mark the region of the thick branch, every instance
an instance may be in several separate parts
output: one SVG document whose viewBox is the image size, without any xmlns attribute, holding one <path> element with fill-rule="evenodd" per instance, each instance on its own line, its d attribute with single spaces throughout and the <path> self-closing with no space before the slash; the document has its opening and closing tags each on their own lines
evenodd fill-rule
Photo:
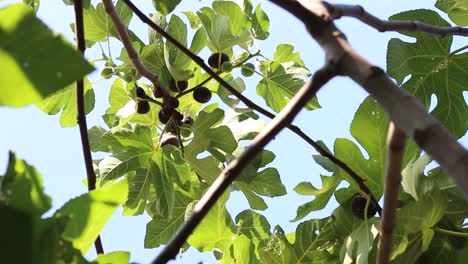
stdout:
<svg viewBox="0 0 468 264">
<path fill-rule="evenodd" d="M 209 74 L 211 78 L 213 78 L 221 84 L 227 90 L 241 101 L 248 107 L 257 111 L 258 112 L 271 119 L 275 118 L 274 114 L 261 107 L 243 95 L 239 92 L 222 78 L 207 65 L 204 62 L 201 58 L 192 52 L 174 38 L 150 19 L 129 0 L 123 0 L 128 7 L 145 23 L 168 40 L 169 41 Z M 308 143 L 323 156 L 329 159 L 352 177 L 360 187 L 362 191 L 371 196 L 372 200 L 378 205 L 378 201 L 372 195 L 369 189 L 365 184 L 363 178 L 356 173 L 347 165 L 319 145 L 299 128 L 291 123 L 292 124 L 287 124 L 287 128 L 303 139 Z M 381 209 L 379 205 L 378 210 L 379 214 L 381 213 Z"/>
<path fill-rule="evenodd" d="M 266 128 L 256 136 L 251 145 L 240 157 L 231 162 L 216 179 L 194 208 L 191 216 L 179 229 L 176 234 L 153 262 L 153 264 L 160 264 L 165 263 L 176 256 L 180 248 L 218 199 L 242 171 L 276 135 L 290 123 L 292 122 L 295 117 L 299 112 L 324 84 L 330 80 L 334 75 L 334 70 L 328 66 L 316 72 L 311 81 L 301 88 L 284 109 L 268 124 Z"/>
<path fill-rule="evenodd" d="M 333 19 L 338 19 L 345 16 L 357 18 L 364 23 L 376 29 L 381 32 L 392 31 L 401 31 L 422 32 L 442 36 L 453 35 L 468 36 L 468 28 L 458 27 L 460 26 L 452 27 L 444 27 L 436 26 L 417 21 L 388 21 L 382 20 L 366 11 L 362 6 L 358 5 L 332 4 L 326 2 L 322 2 L 327 8 L 330 14 Z"/>
<path fill-rule="evenodd" d="M 327 10 L 320 0 L 269 0 L 296 16 L 305 24 L 312 36 L 322 47 L 325 51 L 327 60 L 331 63 L 336 63 L 340 73 L 349 77 L 359 84 L 377 100 L 389 115 L 391 120 L 407 135 L 413 138 L 418 145 L 440 164 L 445 173 L 453 178 L 468 200 L 468 151 L 434 118 L 430 115 L 422 104 L 413 96 L 406 91 L 401 89 L 386 75 L 384 71 L 368 62 L 351 47 L 342 33 L 335 26 Z M 305 3 L 305 7 L 299 2 Z"/>
<path fill-rule="evenodd" d="M 157 75 L 145 68 L 145 67 L 139 58 L 137 53 L 132 44 L 132 42 L 127 31 L 127 28 L 123 22 L 120 16 L 117 12 L 111 0 L 103 0 L 103 5 L 104 3 L 106 13 L 109 15 L 114 25 L 117 30 L 125 49 L 135 68 L 139 74 L 145 77 L 151 81 L 155 87 L 162 87 L 162 89 L 164 96 L 167 96 L 168 94 L 166 89 L 160 85 L 159 79 Z"/>
<path fill-rule="evenodd" d="M 96 189 L 96 176 L 94 172 L 87 127 L 84 96 L 84 84 L 83 79 L 76 81 L 76 91 L 77 113 L 77 120 L 79 127 L 84 158 L 87 174 L 88 191 Z M 79 51 L 84 55 L 86 48 L 84 34 L 83 9 L 82 0 L 74 0 L 75 21 L 76 43 Z M 97 254 L 103 254 L 104 252 L 100 236 L 97 236 L 95 243 L 94 242 Z"/>
<path fill-rule="evenodd" d="M 391 252 L 392 240 L 392 235 L 395 224 L 395 216 L 397 205 L 398 195 L 401 178 L 402 161 L 404 156 L 404 151 L 406 140 L 406 135 L 392 123 L 390 123 L 387 139 L 387 155 L 384 198 L 384 203 L 383 214 L 381 220 L 380 234 L 377 260 L 377 264 L 385 264 L 389 263 L 389 257 Z"/>
</svg>

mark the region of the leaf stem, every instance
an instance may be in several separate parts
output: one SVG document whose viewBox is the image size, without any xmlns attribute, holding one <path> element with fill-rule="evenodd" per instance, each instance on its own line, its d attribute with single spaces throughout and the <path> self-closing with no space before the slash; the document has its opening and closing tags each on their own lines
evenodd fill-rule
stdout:
<svg viewBox="0 0 468 264">
<path fill-rule="evenodd" d="M 76 91 L 77 113 L 77 120 L 80 132 L 81 140 L 87 175 L 88 192 L 96 189 L 96 176 L 94 172 L 92 157 L 89 141 L 86 117 L 84 94 L 84 82 L 82 78 L 76 82 Z M 76 43 L 78 50 L 84 55 L 86 49 L 85 42 L 84 33 L 83 10 L 82 0 L 75 0 L 74 3 L 75 21 Z M 100 236 L 99 234 L 94 243 L 97 254 L 103 254 L 104 252 Z"/>
<path fill-rule="evenodd" d="M 468 237 L 468 233 L 454 231 L 445 229 L 438 227 L 433 227 L 433 230 L 440 233 L 454 236 L 463 237 Z"/>
</svg>

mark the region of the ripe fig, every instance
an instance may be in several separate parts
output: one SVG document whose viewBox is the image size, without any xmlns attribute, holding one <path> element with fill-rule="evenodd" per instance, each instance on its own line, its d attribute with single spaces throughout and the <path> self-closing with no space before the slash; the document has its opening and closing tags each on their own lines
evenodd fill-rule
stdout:
<svg viewBox="0 0 468 264">
<path fill-rule="evenodd" d="M 153 89 L 153 96 L 156 98 L 161 98 L 163 97 L 163 93 L 162 88 L 163 87 L 157 86 Z"/>
<path fill-rule="evenodd" d="M 140 114 L 147 114 L 150 110 L 150 105 L 148 101 L 139 101 L 137 105 L 137 112 Z"/>
<path fill-rule="evenodd" d="M 196 101 L 200 103 L 204 103 L 208 102 L 211 98 L 212 97 L 211 92 L 208 88 L 204 87 L 197 87 L 193 92 L 193 97 Z"/>
<path fill-rule="evenodd" d="M 219 69 L 223 63 L 228 62 L 230 59 L 228 55 L 224 53 L 214 53 L 209 57 L 208 62 L 208 64 L 212 67 L 218 69 Z"/>
<path fill-rule="evenodd" d="M 173 109 L 175 108 L 163 107 L 158 113 L 158 117 L 161 123 L 165 124 L 169 121 L 173 114 L 175 110 Z"/>
<path fill-rule="evenodd" d="M 364 219 L 365 208 L 367 200 L 362 196 L 360 194 L 356 194 L 351 200 L 351 208 L 353 215 L 361 219 Z M 367 218 L 371 218 L 371 217 L 375 216 L 376 213 L 378 208 L 374 201 L 371 200 L 368 206 L 367 214 Z"/>
<path fill-rule="evenodd" d="M 165 97 L 163 100 L 163 105 L 166 107 L 172 108 L 174 109 L 178 107 L 179 105 L 179 100 L 177 98 L 170 96 L 169 97 Z"/>
<path fill-rule="evenodd" d="M 177 136 L 171 133 L 166 133 L 162 135 L 159 146 L 162 147 L 169 144 L 178 147 L 180 147 L 180 142 Z"/>
<path fill-rule="evenodd" d="M 250 63 L 246 63 L 248 64 L 243 65 L 241 69 L 241 74 L 246 77 L 249 77 L 253 75 L 255 70 L 255 68 L 254 64 Z"/>
<path fill-rule="evenodd" d="M 144 89 L 138 86 L 137 86 L 136 90 L 136 94 L 138 98 L 144 99 L 148 98 L 148 96 L 144 90 Z"/>
<path fill-rule="evenodd" d="M 183 92 L 188 86 L 188 81 L 185 80 L 181 81 L 177 81 L 173 79 L 171 79 L 169 85 L 169 89 L 170 89 L 175 92 L 180 93 L 178 92 Z"/>
</svg>

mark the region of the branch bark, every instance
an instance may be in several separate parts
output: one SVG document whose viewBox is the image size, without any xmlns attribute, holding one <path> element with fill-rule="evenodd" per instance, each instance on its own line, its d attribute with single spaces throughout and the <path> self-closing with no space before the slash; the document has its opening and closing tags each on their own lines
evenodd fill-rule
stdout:
<svg viewBox="0 0 468 264">
<path fill-rule="evenodd" d="M 162 86 L 157 75 L 147 69 L 146 68 L 139 58 L 138 54 L 134 48 L 128 33 L 127 29 L 120 16 L 117 12 L 111 0 L 103 0 L 104 7 L 107 14 L 108 14 L 117 30 L 121 40 L 127 53 L 133 64 L 138 73 L 145 77 L 152 82 L 155 87 L 162 87 L 163 96 L 169 96 L 168 92 L 165 87 Z"/>
<path fill-rule="evenodd" d="M 150 19 L 129 0 L 123 0 L 126 5 L 139 17 L 141 21 L 145 23 L 169 41 L 191 59 L 204 70 L 213 78 L 217 81 L 226 89 L 241 101 L 248 107 L 256 111 L 273 120 L 276 116 L 272 113 L 261 107 L 240 93 L 215 72 L 198 56 L 192 52 L 174 38 Z M 329 159 L 352 177 L 355 182 L 359 185 L 361 190 L 370 196 L 373 201 L 378 205 L 378 211 L 380 216 L 382 210 L 376 199 L 366 185 L 364 179 L 356 173 L 346 164 L 318 144 L 306 134 L 298 127 L 291 123 L 286 125 L 286 127 L 309 144 L 323 156 Z"/>
<path fill-rule="evenodd" d="M 401 173 L 402 161 L 404 156 L 404 152 L 406 141 L 406 135 L 392 123 L 390 123 L 387 139 L 387 155 L 384 198 L 384 203 L 383 214 L 381 220 L 380 234 L 377 260 L 377 264 L 388 264 L 391 251 L 392 241 L 392 235 L 395 224 L 395 216 L 397 205 L 398 195 L 400 183 L 402 178 Z"/>
<path fill-rule="evenodd" d="M 468 151 L 459 143 L 453 135 L 428 113 L 424 106 L 413 96 L 406 91 L 402 90 L 387 76 L 383 70 L 370 63 L 357 53 L 350 45 L 341 31 L 334 25 L 333 20 L 326 7 L 320 0 L 269 0 L 294 15 L 305 24 L 311 35 L 324 49 L 328 63 L 335 63 L 339 73 L 349 77 L 361 86 L 382 105 L 392 121 L 407 135 L 413 138 L 419 147 L 423 149 L 434 159 L 438 162 L 445 173 L 453 178 L 455 182 L 468 200 Z"/>
<path fill-rule="evenodd" d="M 338 19 L 346 16 L 353 17 L 374 28 L 381 32 L 392 31 L 399 31 L 422 32 L 430 34 L 442 36 L 453 35 L 468 36 L 468 28 L 458 27 L 460 26 L 452 27 L 444 27 L 436 26 L 417 21 L 388 21 L 382 20 L 366 11 L 362 6 L 358 5 L 331 4 L 324 1 L 323 3 L 333 19 Z"/>
<path fill-rule="evenodd" d="M 334 66 L 328 65 L 315 73 L 310 82 L 303 86 L 287 105 L 255 138 L 249 148 L 236 159 L 230 163 L 216 179 L 194 208 L 191 216 L 187 220 L 179 229 L 163 250 L 152 263 L 157 264 L 165 263 L 176 256 L 180 248 L 218 199 L 242 171 L 269 142 L 283 129 L 289 124 L 307 103 L 325 83 L 335 76 Z"/>
<path fill-rule="evenodd" d="M 76 81 L 76 91 L 77 113 L 77 120 L 80 132 L 83 153 L 87 174 L 88 191 L 93 191 L 96 187 L 96 176 L 94 172 L 92 157 L 89 141 L 86 117 L 84 95 L 84 84 L 83 79 Z M 78 50 L 84 55 L 86 49 L 85 42 L 84 33 L 83 10 L 82 0 L 75 0 L 74 3 L 75 21 L 76 43 Z M 104 252 L 100 235 L 98 235 L 94 244 L 97 254 L 103 254 Z"/>
</svg>

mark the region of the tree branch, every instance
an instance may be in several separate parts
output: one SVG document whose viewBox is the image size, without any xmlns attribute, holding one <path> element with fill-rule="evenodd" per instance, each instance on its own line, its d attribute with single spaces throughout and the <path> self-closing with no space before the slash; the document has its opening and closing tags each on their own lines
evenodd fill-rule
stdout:
<svg viewBox="0 0 468 264">
<path fill-rule="evenodd" d="M 162 87 L 163 96 L 169 96 L 168 92 L 165 87 L 161 86 L 158 76 L 153 73 L 146 68 L 139 58 L 137 53 L 133 46 L 130 38 L 128 34 L 127 29 L 120 16 L 117 12 L 111 0 L 103 0 L 103 5 L 104 3 L 106 13 L 108 14 L 117 30 L 125 49 L 135 68 L 139 74 L 145 77 L 151 81 L 155 87 Z"/>
<path fill-rule="evenodd" d="M 377 264 L 388 264 L 391 251 L 392 241 L 392 235 L 395 224 L 395 216 L 397 204 L 399 188 L 402 176 L 401 175 L 402 159 L 403 161 L 406 139 L 406 135 L 391 122 L 388 130 L 387 143 L 387 155 L 384 198 L 384 203 L 383 214 L 381 220 L 379 244 L 378 249 Z"/>
<path fill-rule="evenodd" d="M 153 264 L 160 264 L 165 263 L 176 256 L 180 248 L 218 199 L 242 171 L 277 134 L 289 124 L 307 103 L 325 83 L 335 76 L 334 68 L 328 65 L 315 73 L 311 81 L 302 87 L 291 100 L 288 104 L 255 138 L 250 146 L 236 159 L 231 162 L 216 179 L 194 208 L 191 216 L 179 229 L 176 234 L 169 242 L 163 250 L 153 262 Z"/>
<path fill-rule="evenodd" d="M 384 71 L 368 62 L 351 47 L 341 31 L 335 26 L 331 17 L 323 3 L 318 0 L 269 0 L 286 10 L 302 21 L 308 29 L 310 34 L 323 47 L 328 63 L 335 63 L 341 74 L 349 77 L 359 84 L 377 100 L 388 114 L 391 120 L 407 135 L 412 137 L 418 145 L 440 164 L 445 173 L 453 178 L 455 182 L 468 200 L 468 151 L 459 143 L 453 135 L 428 113 L 424 106 L 413 96 L 406 91 L 401 89 L 386 75 Z"/>
<path fill-rule="evenodd" d="M 452 35 L 468 36 L 468 28 L 458 27 L 460 26 L 452 27 L 444 27 L 436 26 L 417 21 L 388 21 L 382 20 L 366 11 L 362 6 L 358 5 L 331 4 L 324 1 L 323 4 L 328 10 L 333 19 L 338 19 L 345 16 L 357 18 L 357 19 L 381 32 L 392 31 L 401 31 L 422 32 L 430 34 L 443 36 Z"/>
<path fill-rule="evenodd" d="M 86 117 L 84 95 L 84 84 L 83 79 L 76 81 L 76 92 L 77 114 L 77 120 L 80 132 L 82 146 L 87 175 L 88 191 L 94 190 L 96 187 L 96 176 L 94 172 L 93 164 L 89 141 Z M 74 3 L 75 21 L 76 43 L 78 50 L 84 55 L 86 49 L 85 42 L 84 33 L 83 10 L 82 0 L 75 0 Z M 97 254 L 103 254 L 104 252 L 100 236 L 99 234 L 94 244 Z"/>
<path fill-rule="evenodd" d="M 226 89 L 241 101 L 248 107 L 256 111 L 273 120 L 276 116 L 258 105 L 240 93 L 215 72 L 207 65 L 204 62 L 201 58 L 192 52 L 174 38 L 150 19 L 129 0 L 123 0 L 126 5 L 139 17 L 141 21 L 145 23 L 168 40 L 169 41 L 209 74 L 211 78 L 213 78 L 217 81 Z M 359 186 L 362 191 L 369 195 L 378 206 L 378 211 L 381 215 L 381 208 L 378 204 L 378 202 L 365 184 L 363 178 L 356 173 L 347 165 L 344 162 L 337 158 L 319 145 L 298 127 L 291 123 L 287 124 L 287 128 L 303 139 L 305 141 L 310 144 L 313 148 L 323 156 L 326 157 L 350 175 Z"/>
</svg>

